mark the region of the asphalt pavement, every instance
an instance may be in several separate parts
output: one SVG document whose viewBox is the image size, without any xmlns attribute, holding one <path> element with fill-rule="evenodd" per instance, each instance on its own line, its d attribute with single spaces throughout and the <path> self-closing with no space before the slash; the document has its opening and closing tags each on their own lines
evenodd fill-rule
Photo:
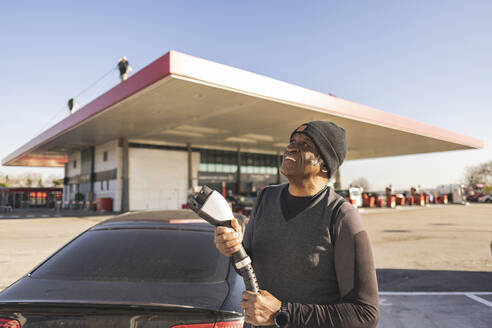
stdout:
<svg viewBox="0 0 492 328">
<path fill-rule="evenodd" d="M 469 206 L 406 207 L 399 209 L 362 209 L 361 214 L 372 241 L 377 270 L 380 298 L 380 319 L 378 327 L 390 328 L 401 327 L 492 327 L 492 261 L 490 245 L 492 228 L 492 205 L 474 204 Z M 31 211 L 0 213 L 0 289 L 6 287 L 64 244 L 81 232 L 111 215 L 107 213 L 96 213 L 76 211 L 57 213 L 52 210 Z"/>
</svg>

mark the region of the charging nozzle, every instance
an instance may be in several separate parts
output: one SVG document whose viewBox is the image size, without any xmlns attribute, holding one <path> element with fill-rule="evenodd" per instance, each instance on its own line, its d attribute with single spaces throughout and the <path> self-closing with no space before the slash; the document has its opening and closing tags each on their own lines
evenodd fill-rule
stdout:
<svg viewBox="0 0 492 328">
<path fill-rule="evenodd" d="M 234 217 L 231 208 L 225 198 L 221 194 L 207 186 L 203 186 L 201 190 L 195 195 L 189 198 L 187 206 L 197 213 L 201 217 L 214 226 L 231 226 L 231 221 Z"/>
</svg>

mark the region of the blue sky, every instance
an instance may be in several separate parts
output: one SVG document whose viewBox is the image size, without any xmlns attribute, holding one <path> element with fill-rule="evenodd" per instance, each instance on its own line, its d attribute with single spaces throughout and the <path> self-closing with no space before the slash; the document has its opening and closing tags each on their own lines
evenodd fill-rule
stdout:
<svg viewBox="0 0 492 328">
<path fill-rule="evenodd" d="M 111 69 L 121 56 L 127 56 L 135 71 L 172 49 L 257 73 L 326 93 L 484 140 L 484 149 L 396 157 L 346 162 L 341 168 L 343 185 L 358 177 L 366 177 L 375 190 L 392 183 L 395 188 L 402 189 L 415 185 L 433 188 L 436 184 L 459 182 L 463 177 L 465 168 L 491 160 L 492 124 L 492 1 L 415 0 L 409 1 L 333 1 L 212 1 L 13 1 L 0 3 L 0 62 L 2 66 L 0 82 L 0 158 L 3 158 L 66 115 L 65 101 L 83 90 Z M 79 103 L 84 104 L 97 93 L 119 82 L 115 71 L 80 97 Z M 58 171 L 36 168 L 20 168 L 0 167 L 3 173 L 16 173 L 28 170 L 49 173 Z"/>
</svg>

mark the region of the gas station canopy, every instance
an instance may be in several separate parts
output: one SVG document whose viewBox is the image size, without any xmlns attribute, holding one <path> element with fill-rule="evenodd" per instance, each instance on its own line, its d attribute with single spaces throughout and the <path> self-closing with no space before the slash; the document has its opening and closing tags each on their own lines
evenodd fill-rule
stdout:
<svg viewBox="0 0 492 328">
<path fill-rule="evenodd" d="M 314 120 L 330 120 L 346 129 L 348 141 L 347 160 L 479 148 L 483 148 L 483 141 L 393 114 L 242 70 L 173 51 L 166 54 L 33 139 L 3 159 L 2 165 L 60 167 L 67 163 L 67 154 L 123 137 L 132 142 L 150 143 L 181 146 L 190 144 L 195 147 L 236 150 L 261 153 L 280 154 L 287 143 L 291 131 L 302 123 Z"/>
</svg>

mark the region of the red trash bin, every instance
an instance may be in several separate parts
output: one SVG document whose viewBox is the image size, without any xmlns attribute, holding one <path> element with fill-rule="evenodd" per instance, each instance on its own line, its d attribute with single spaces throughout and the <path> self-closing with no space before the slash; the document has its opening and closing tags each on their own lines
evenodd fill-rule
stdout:
<svg viewBox="0 0 492 328">
<path fill-rule="evenodd" d="M 367 194 L 363 194 L 363 207 L 374 207 L 375 205 L 375 197 L 373 196 L 368 196 Z"/>
<path fill-rule="evenodd" d="M 384 199 L 382 198 L 378 198 L 377 201 L 377 206 L 379 207 L 383 207 L 384 205 Z"/>
<path fill-rule="evenodd" d="M 105 212 L 106 211 L 112 211 L 113 201 L 113 199 L 108 197 L 103 197 L 105 198 L 98 198 L 97 201 L 97 210 Z"/>
<path fill-rule="evenodd" d="M 396 199 L 396 205 L 403 206 L 405 205 L 405 197 L 403 196 L 397 196 Z"/>
</svg>

